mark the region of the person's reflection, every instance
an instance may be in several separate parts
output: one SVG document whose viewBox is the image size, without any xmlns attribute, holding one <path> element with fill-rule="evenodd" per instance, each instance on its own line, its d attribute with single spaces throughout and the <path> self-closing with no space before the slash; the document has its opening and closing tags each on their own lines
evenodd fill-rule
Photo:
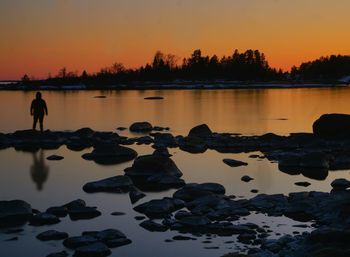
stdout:
<svg viewBox="0 0 350 257">
<path fill-rule="evenodd" d="M 39 155 L 38 157 L 38 152 L 32 153 L 33 159 L 33 163 L 30 169 L 31 176 L 33 181 L 36 185 L 37 186 L 37 190 L 40 191 L 43 189 L 43 185 L 46 180 L 47 180 L 49 171 L 49 166 L 46 165 L 45 162 L 43 150 L 39 150 Z"/>
</svg>

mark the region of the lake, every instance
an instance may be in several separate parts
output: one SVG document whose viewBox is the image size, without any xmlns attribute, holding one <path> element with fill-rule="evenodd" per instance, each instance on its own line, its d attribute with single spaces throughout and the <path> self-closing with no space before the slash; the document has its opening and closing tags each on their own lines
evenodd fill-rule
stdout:
<svg viewBox="0 0 350 257">
<path fill-rule="evenodd" d="M 297 132 L 312 132 L 312 122 L 325 113 L 350 113 L 350 87 L 332 88 L 208 90 L 80 91 L 61 92 L 55 91 L 43 91 L 43 97 L 48 104 L 49 116 L 45 118 L 45 128 L 52 130 L 75 130 L 86 126 L 99 131 L 113 131 L 125 136 L 136 136 L 127 130 L 121 132 L 116 130 L 117 127 L 129 127 L 134 121 L 148 121 L 154 125 L 168 127 L 173 135 L 186 135 L 191 128 L 202 123 L 208 124 L 212 131 L 240 133 L 246 135 L 259 135 L 270 132 L 282 135 Z M 212 237 L 210 244 L 203 244 L 205 236 L 199 237 L 194 241 L 176 241 L 168 243 L 163 241 L 179 234 L 175 231 L 161 232 L 148 232 L 139 226 L 140 221 L 134 219 L 139 213 L 135 212 L 127 194 L 107 194 L 103 193 L 87 194 L 81 188 L 87 182 L 122 174 L 124 169 L 131 166 L 132 162 L 109 166 L 102 166 L 82 159 L 81 154 L 92 151 L 89 149 L 79 152 L 69 150 L 64 145 L 56 150 L 41 150 L 35 153 L 21 152 L 11 148 L 0 150 L 0 200 L 23 199 L 42 212 L 51 206 L 60 205 L 79 198 L 84 199 L 89 206 L 96 206 L 103 214 L 95 219 L 84 221 L 72 221 L 66 217 L 58 225 L 37 227 L 26 225 L 23 231 L 11 236 L 0 232 L 0 251 L 3 256 L 18 256 L 37 257 L 65 249 L 60 241 L 41 242 L 35 238 L 38 233 L 50 229 L 68 232 L 71 236 L 80 235 L 82 231 L 115 228 L 125 233 L 134 243 L 113 250 L 111 256 L 147 256 L 151 257 L 204 256 L 220 256 L 236 249 L 244 251 L 245 246 L 237 243 L 224 243 L 236 238 Z M 252 188 L 267 194 L 298 192 L 306 189 L 293 184 L 304 180 L 312 184 L 306 190 L 330 191 L 330 182 L 337 178 L 350 178 L 349 170 L 330 172 L 326 180 L 318 181 L 298 175 L 292 176 L 279 171 L 276 163 L 271 163 L 266 159 L 250 158 L 250 154 L 223 154 L 210 150 L 202 154 L 191 154 L 174 147 L 170 152 L 175 163 L 184 174 L 183 179 L 187 182 L 216 182 L 225 186 L 226 194 L 244 198 L 253 197 Z M 0 91 L 0 98 L 0 132 L 7 133 L 31 128 L 32 118 L 29 114 L 29 106 L 36 92 Z M 259 214 L 252 214 L 236 223 L 254 222 L 260 225 L 268 224 L 275 233 L 272 237 L 299 231 L 307 231 L 312 228 L 301 229 L 292 226 L 299 223 L 284 217 L 274 218 Z M 136 204 L 171 195 L 175 189 L 162 192 L 146 192 L 147 196 Z M 233 168 L 226 165 L 221 161 L 225 158 L 232 158 L 247 162 L 248 166 Z M 140 155 L 152 153 L 154 149 L 149 146 L 131 145 Z M 62 161 L 47 161 L 46 157 L 53 154 L 65 156 Z M 244 175 L 249 175 L 255 179 L 249 183 L 243 183 L 240 178 Z M 144 97 L 161 96 L 163 100 L 145 100 Z M 113 216 L 109 214 L 116 211 L 125 212 L 124 216 Z M 18 241 L 3 241 L 17 235 Z M 209 246 L 219 249 L 204 249 Z"/>
</svg>

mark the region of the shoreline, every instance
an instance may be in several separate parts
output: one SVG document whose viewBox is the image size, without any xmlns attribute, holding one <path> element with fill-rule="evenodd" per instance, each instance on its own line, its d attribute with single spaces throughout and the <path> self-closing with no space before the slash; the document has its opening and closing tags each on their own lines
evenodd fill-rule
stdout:
<svg viewBox="0 0 350 257">
<path fill-rule="evenodd" d="M 0 91 L 34 91 L 38 90 L 49 91 L 66 91 L 75 90 L 79 91 L 92 90 L 205 90 L 240 89 L 288 89 L 311 88 L 338 88 L 349 87 L 349 84 L 339 82 L 327 83 L 297 83 L 275 82 L 251 82 L 253 83 L 230 81 L 229 82 L 223 81 L 212 81 L 214 82 L 206 81 L 190 82 L 186 81 L 186 82 L 144 82 L 127 84 L 105 85 L 70 84 L 62 85 L 48 85 L 44 83 L 34 82 L 39 84 L 25 85 L 18 83 L 0 84 Z"/>
</svg>

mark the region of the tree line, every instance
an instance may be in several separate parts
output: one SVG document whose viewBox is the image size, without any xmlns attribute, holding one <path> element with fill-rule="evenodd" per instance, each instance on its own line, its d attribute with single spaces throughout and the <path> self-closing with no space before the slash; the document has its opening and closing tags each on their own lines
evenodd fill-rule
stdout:
<svg viewBox="0 0 350 257">
<path fill-rule="evenodd" d="M 250 49 L 241 53 L 236 49 L 232 55 L 224 56 L 220 58 L 216 55 L 209 56 L 203 55 L 200 49 L 196 49 L 189 57 L 183 59 L 181 64 L 179 64 L 179 58 L 172 54 L 165 54 L 158 50 L 154 56 L 152 62 L 135 69 L 128 69 L 121 63 L 116 62 L 110 66 L 100 69 L 100 71 L 90 74 L 85 71 L 81 73 L 69 71 L 65 68 L 60 69 L 57 75 L 48 77 L 45 81 L 49 84 L 73 84 L 80 83 L 88 85 L 91 84 L 110 85 L 124 83 L 151 82 L 166 82 L 179 80 L 194 81 L 220 80 L 239 81 L 256 81 L 263 82 L 277 80 L 315 80 L 338 79 L 342 76 L 350 75 L 350 56 L 334 55 L 327 57 L 322 57 L 314 61 L 303 63 L 298 67 L 294 66 L 290 72 L 284 72 L 280 69 L 271 68 L 264 54 L 257 50 Z M 25 74 L 22 79 L 22 83 L 31 83 L 31 79 Z"/>
</svg>

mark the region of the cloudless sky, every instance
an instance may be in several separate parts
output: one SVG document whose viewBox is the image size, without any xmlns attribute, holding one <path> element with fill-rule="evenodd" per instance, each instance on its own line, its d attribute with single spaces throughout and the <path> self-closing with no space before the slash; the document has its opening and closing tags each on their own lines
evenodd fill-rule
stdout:
<svg viewBox="0 0 350 257">
<path fill-rule="evenodd" d="M 0 0 L 0 79 L 17 79 L 27 73 L 38 78 L 44 78 L 50 73 L 56 76 L 58 69 L 65 66 L 70 70 L 94 72 L 115 62 L 122 62 L 127 67 L 138 67 L 150 61 L 157 50 L 177 55 L 181 58 L 189 56 L 194 50 L 200 48 L 205 55 L 219 54 L 219 56 L 232 54 L 234 50 L 258 49 L 265 53 L 271 66 L 288 70 L 293 65 L 299 65 L 301 62 L 332 54 L 350 54 L 350 21 L 349 16 L 350 0 Z"/>
</svg>

